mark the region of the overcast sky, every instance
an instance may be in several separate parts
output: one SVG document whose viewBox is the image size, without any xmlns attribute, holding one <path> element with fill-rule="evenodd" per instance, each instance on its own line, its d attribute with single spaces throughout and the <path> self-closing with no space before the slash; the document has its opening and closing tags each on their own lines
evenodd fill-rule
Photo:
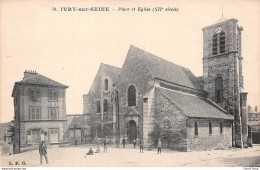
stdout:
<svg viewBox="0 0 260 170">
<path fill-rule="evenodd" d="M 1 61 L 1 100 L 0 104 L 1 122 L 6 122 L 12 120 L 14 115 L 13 100 L 11 96 L 14 82 L 22 80 L 24 70 L 34 70 L 43 75 L 68 86 L 66 98 L 67 114 L 83 114 L 83 94 L 87 94 L 101 62 L 122 68 L 125 58 L 131 44 L 172 62 L 190 69 L 197 77 L 202 75 L 203 38 L 201 28 L 211 25 L 221 18 L 222 4 L 225 18 L 238 18 L 238 24 L 244 28 L 242 35 L 242 49 L 244 82 L 245 88 L 248 92 L 248 102 L 252 107 L 260 103 L 259 97 L 260 77 L 259 69 L 260 61 L 260 1 L 205 1 L 164 1 L 160 2 L 152 1 L 140 4 L 135 1 L 101 1 L 97 2 L 85 1 L 52 1 L 5 1 L 0 3 L 0 25 L 1 43 L 0 47 Z M 97 6 L 105 6 L 110 7 L 110 12 L 70 12 L 52 11 L 52 7 L 75 7 L 82 8 Z M 161 7 L 165 8 L 170 7 L 180 8 L 178 12 L 124 12 L 118 11 L 119 7 L 131 8 L 146 7 Z"/>
</svg>

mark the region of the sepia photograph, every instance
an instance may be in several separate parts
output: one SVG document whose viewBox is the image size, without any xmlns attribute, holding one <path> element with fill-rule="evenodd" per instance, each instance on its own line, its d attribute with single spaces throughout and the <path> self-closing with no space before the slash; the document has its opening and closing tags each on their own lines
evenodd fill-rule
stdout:
<svg viewBox="0 0 260 170">
<path fill-rule="evenodd" d="M 113 0 L 107 1 L 81 0 L 1 0 L 0 5 L 0 151 L 0 163 L 2 170 L 10 170 L 14 168 L 44 168 L 115 167 L 180 167 L 193 168 L 197 167 L 220 168 L 235 167 L 239 169 L 258 170 L 260 165 L 260 0 L 211 0 L 169 0 L 163 1 Z"/>
</svg>

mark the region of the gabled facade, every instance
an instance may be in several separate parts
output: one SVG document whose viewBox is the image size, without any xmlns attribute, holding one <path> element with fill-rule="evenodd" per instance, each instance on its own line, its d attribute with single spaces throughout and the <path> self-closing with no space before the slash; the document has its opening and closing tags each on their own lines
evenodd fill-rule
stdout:
<svg viewBox="0 0 260 170">
<path fill-rule="evenodd" d="M 115 82 L 121 70 L 121 69 L 116 67 L 105 64 L 102 63 L 99 68 L 88 94 L 83 96 L 84 108 L 83 113 L 88 125 L 90 123 L 91 138 L 94 139 L 105 137 L 109 139 L 113 138 L 115 132 L 115 128 L 116 124 L 115 115 L 113 112 L 113 104 L 112 100 Z"/>
<path fill-rule="evenodd" d="M 14 112 L 15 114 L 14 119 L 15 123 L 14 152 L 16 153 L 20 153 L 20 148 L 32 145 L 38 145 L 40 141 L 44 141 L 47 143 L 60 143 L 64 140 L 63 136 L 67 126 L 66 113 L 66 93 L 65 89 L 69 87 L 48 78 L 37 73 L 33 71 L 25 71 L 23 80 L 15 83 L 12 94 L 12 96 L 14 99 Z"/>
</svg>

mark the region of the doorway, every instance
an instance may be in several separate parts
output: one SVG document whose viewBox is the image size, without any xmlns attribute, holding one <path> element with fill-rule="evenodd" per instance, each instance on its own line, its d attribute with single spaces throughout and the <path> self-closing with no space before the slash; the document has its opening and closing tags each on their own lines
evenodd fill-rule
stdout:
<svg viewBox="0 0 260 170">
<path fill-rule="evenodd" d="M 128 130 L 128 139 L 129 143 L 132 143 L 135 138 L 136 140 L 137 136 L 137 132 L 136 123 L 134 120 L 130 120 L 132 121 L 129 121 Z"/>
<path fill-rule="evenodd" d="M 59 131 L 58 129 L 49 129 L 49 133 L 50 143 L 58 143 L 59 141 L 59 133 L 58 135 Z"/>
<path fill-rule="evenodd" d="M 33 144 L 39 144 L 40 142 L 40 130 L 32 130 L 31 134 L 32 132 L 32 135 L 31 140 Z"/>
</svg>

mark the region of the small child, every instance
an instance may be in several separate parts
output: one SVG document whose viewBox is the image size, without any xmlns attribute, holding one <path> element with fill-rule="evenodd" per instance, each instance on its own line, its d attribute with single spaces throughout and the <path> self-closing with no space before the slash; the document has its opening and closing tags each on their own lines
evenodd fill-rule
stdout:
<svg viewBox="0 0 260 170">
<path fill-rule="evenodd" d="M 88 153 L 85 155 L 93 155 L 94 154 L 92 148 L 90 148 Z M 83 157 L 86 158 L 86 157 L 87 156 Z"/>
<path fill-rule="evenodd" d="M 98 146 L 95 153 L 100 153 L 100 150 Z"/>
</svg>

